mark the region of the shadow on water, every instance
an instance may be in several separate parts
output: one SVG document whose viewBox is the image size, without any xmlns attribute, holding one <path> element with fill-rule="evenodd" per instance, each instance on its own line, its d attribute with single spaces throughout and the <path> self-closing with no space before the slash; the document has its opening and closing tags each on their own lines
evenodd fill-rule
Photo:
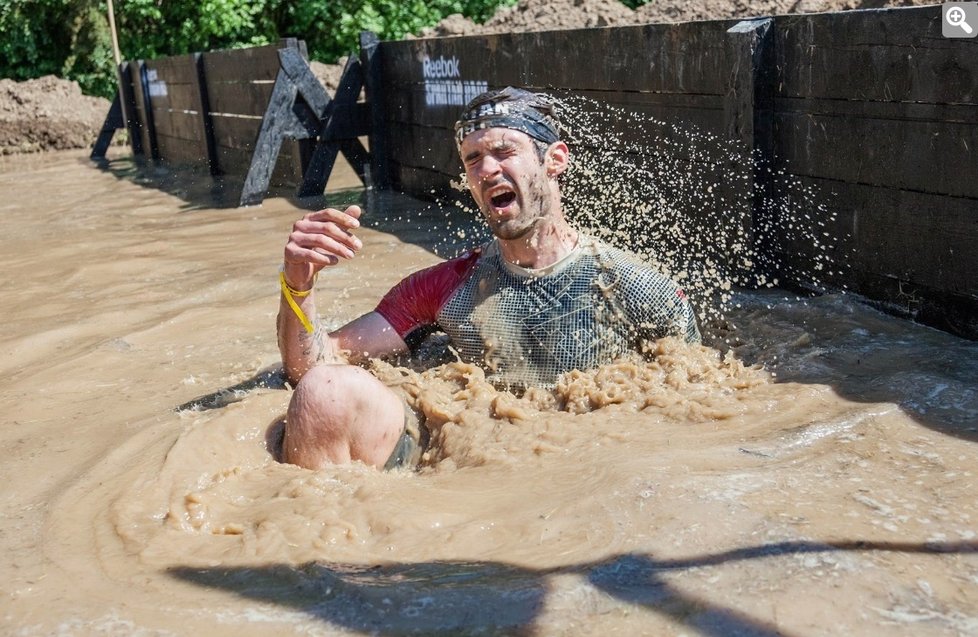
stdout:
<svg viewBox="0 0 978 637">
<path fill-rule="evenodd" d="M 978 375 L 978 342 L 970 341 L 902 319 L 886 315 L 854 295 L 830 295 L 808 298 L 787 298 L 782 290 L 738 294 L 740 306 L 732 320 L 743 328 L 731 333 L 734 353 L 747 363 L 759 363 L 775 372 L 777 381 L 829 385 L 841 398 L 862 403 L 892 403 L 916 422 L 933 430 L 965 440 L 978 442 L 978 389 L 973 381 Z"/>
<path fill-rule="evenodd" d="M 161 191 L 184 202 L 177 210 L 184 212 L 203 210 L 222 210 L 239 208 L 239 201 L 244 179 L 242 176 L 212 176 L 204 167 L 182 166 L 172 166 L 129 155 L 104 159 L 82 159 L 86 165 L 93 165 L 118 179 Z M 272 184 L 266 194 L 266 199 L 279 197 L 291 200 L 299 208 L 313 210 L 350 203 L 359 203 L 363 193 L 363 187 L 332 190 L 321 196 L 299 198 L 295 196 L 296 185 Z M 241 210 L 261 209 L 257 206 Z"/>
<path fill-rule="evenodd" d="M 821 543 L 800 541 L 769 544 L 683 559 L 660 560 L 646 554 L 625 554 L 599 561 L 537 570 L 504 563 L 441 561 L 407 564 L 357 565 L 311 563 L 299 566 L 273 565 L 256 567 L 212 568 L 173 567 L 167 571 L 174 577 L 208 588 L 223 589 L 248 599 L 284 606 L 330 624 L 366 634 L 389 635 L 419 634 L 432 635 L 492 634 L 533 635 L 538 632 L 537 622 L 553 587 L 550 576 L 574 575 L 621 603 L 655 613 L 705 636 L 749 635 L 763 637 L 789 634 L 771 623 L 686 592 L 672 583 L 672 575 L 692 569 L 717 566 L 732 562 L 792 555 L 845 551 L 938 554 L 978 553 L 978 542 L 925 544 L 851 541 Z"/>
<path fill-rule="evenodd" d="M 285 389 L 289 387 L 282 365 L 275 365 L 264 368 L 248 379 L 236 384 L 196 398 L 186 402 L 176 407 L 175 411 L 206 411 L 222 408 L 242 400 L 252 391 L 259 389 Z"/>
<path fill-rule="evenodd" d="M 118 179 L 130 182 L 146 188 L 152 188 L 180 199 L 184 202 L 178 209 L 182 212 L 190 212 L 205 209 L 225 209 L 237 207 L 243 181 L 211 176 L 206 169 L 181 168 L 172 167 L 128 155 L 124 156 L 95 160 L 85 159 L 86 163 L 112 175 Z"/>
<path fill-rule="evenodd" d="M 488 238 L 488 231 L 478 217 L 455 206 L 423 201 L 395 193 L 381 193 L 359 186 L 348 188 L 330 188 L 322 195 L 300 198 L 295 196 L 295 185 L 271 186 L 265 198 L 282 197 L 301 210 L 314 211 L 329 207 L 343 208 L 357 203 L 366 211 L 362 220 L 365 227 L 395 235 L 402 241 L 425 249 L 444 258 L 450 258 Z M 243 181 L 240 177 L 214 177 L 202 169 L 166 166 L 130 156 L 101 160 L 82 160 L 122 180 L 158 190 L 182 200 L 181 212 L 219 209 L 237 209 Z M 260 206 L 246 209 L 260 211 Z M 289 229 L 283 228 L 283 239 Z"/>
</svg>

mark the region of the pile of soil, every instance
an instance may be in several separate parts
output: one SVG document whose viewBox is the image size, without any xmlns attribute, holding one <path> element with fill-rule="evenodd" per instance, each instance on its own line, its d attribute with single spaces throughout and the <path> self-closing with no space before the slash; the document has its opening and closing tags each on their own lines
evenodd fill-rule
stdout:
<svg viewBox="0 0 978 637">
<path fill-rule="evenodd" d="M 458 14 L 451 15 L 436 25 L 422 30 L 419 37 L 439 37 L 611 26 L 752 17 L 796 13 L 808 13 L 930 4 L 935 0 L 693 0 L 653 0 L 633 11 L 616 0 L 521 0 L 517 6 L 501 9 L 481 26 Z"/>
<path fill-rule="evenodd" d="M 77 82 L 50 76 L 19 82 L 7 79 L 0 80 L 0 155 L 47 150 L 56 150 L 87 147 L 92 145 L 108 112 L 110 102 L 103 98 L 83 95 Z"/>
<path fill-rule="evenodd" d="M 635 11 L 636 23 L 661 23 L 719 19 L 742 18 L 801 13 L 812 13 L 933 4 L 936 0 L 700 0 L 696 2 L 689 2 L 682 0 L 656 0 L 640 7 Z"/>
<path fill-rule="evenodd" d="M 438 37 L 657 23 L 815 12 L 931 4 L 933 0 L 752 0 L 654 0 L 634 11 L 615 0 L 521 0 L 516 6 L 503 8 L 481 25 L 458 14 L 449 16 L 436 25 L 422 30 L 417 37 Z M 46 150 L 88 147 L 94 142 L 109 107 L 108 100 L 83 95 L 75 82 L 49 76 L 23 82 L 0 80 L 0 154 Z M 340 78 L 345 60 L 341 60 L 336 64 L 311 63 L 313 72 L 332 94 Z"/>
</svg>

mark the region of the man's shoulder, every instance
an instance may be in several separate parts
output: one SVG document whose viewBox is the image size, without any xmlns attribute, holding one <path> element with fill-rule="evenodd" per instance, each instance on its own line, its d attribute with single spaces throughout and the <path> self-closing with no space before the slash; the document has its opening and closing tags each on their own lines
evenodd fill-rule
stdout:
<svg viewBox="0 0 978 637">
<path fill-rule="evenodd" d="M 583 241 L 582 245 L 602 263 L 603 267 L 616 269 L 630 275 L 639 275 L 648 274 L 658 276 L 665 276 L 661 269 L 642 256 L 630 250 L 621 248 L 594 237 L 582 235 Z"/>
<path fill-rule="evenodd" d="M 446 271 L 466 272 L 479 261 L 485 257 L 488 244 L 483 244 L 465 250 L 456 256 L 424 269 L 431 272 Z"/>
</svg>

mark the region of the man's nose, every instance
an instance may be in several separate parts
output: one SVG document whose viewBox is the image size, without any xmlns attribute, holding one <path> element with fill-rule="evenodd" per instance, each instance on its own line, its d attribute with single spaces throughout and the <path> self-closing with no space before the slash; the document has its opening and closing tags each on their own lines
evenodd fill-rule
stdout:
<svg viewBox="0 0 978 637">
<path fill-rule="evenodd" d="M 477 167 L 477 175 L 480 180 L 485 180 L 499 173 L 500 171 L 500 165 L 496 158 L 489 156 L 485 156 L 479 163 Z"/>
</svg>

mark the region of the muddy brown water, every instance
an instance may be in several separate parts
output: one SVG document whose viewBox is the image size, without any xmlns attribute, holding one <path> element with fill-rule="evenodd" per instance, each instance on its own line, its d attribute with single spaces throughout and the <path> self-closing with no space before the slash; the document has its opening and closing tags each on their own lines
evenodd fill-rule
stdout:
<svg viewBox="0 0 978 637">
<path fill-rule="evenodd" d="M 422 373 L 378 364 L 376 373 L 405 384 L 432 421 L 438 445 L 420 472 L 382 473 L 356 464 L 313 472 L 273 461 L 265 437 L 284 411 L 290 392 L 275 382 L 276 272 L 288 227 L 304 211 L 282 197 L 250 209 L 215 207 L 151 170 L 137 173 L 123 157 L 97 170 L 78 152 L 0 159 L 0 292 L 3 306 L 0 462 L 0 633 L 16 635 L 515 634 L 697 635 L 978 635 L 978 468 L 978 345 L 887 316 L 845 295 L 802 300 L 778 291 L 740 295 L 715 348 L 661 343 L 654 361 L 626 361 L 569 379 L 554 392 L 515 397 L 494 391 L 474 368 L 452 363 Z M 442 211 L 399 199 L 365 220 L 363 256 L 320 277 L 320 313 L 335 325 L 366 311 L 404 273 L 439 260 L 432 251 L 434 230 L 445 232 L 442 250 L 469 239 L 471 231 L 440 222 Z M 360 196 L 351 191 L 329 195 L 334 203 Z"/>
</svg>

